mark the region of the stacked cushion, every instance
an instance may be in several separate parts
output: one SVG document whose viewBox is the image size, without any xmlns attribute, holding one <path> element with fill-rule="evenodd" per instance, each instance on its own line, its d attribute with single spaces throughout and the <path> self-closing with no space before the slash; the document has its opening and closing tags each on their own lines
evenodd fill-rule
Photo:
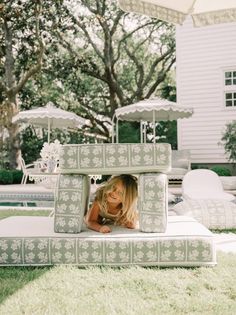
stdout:
<svg viewBox="0 0 236 315">
<path fill-rule="evenodd" d="M 80 233 L 84 216 L 88 206 L 90 186 L 89 179 L 87 175 L 59 175 L 57 185 L 55 196 L 55 205 L 54 228 L 54 232 L 65 233 Z"/>
<path fill-rule="evenodd" d="M 71 234 L 55 233 L 53 230 L 53 218 L 49 217 L 21 217 L 10 217 L 0 221 L 0 266 L 19 266 L 65 264 L 69 264 L 81 266 L 101 265 L 120 266 L 136 265 L 159 266 L 214 266 L 216 263 L 216 254 L 214 244 L 213 234 L 201 224 L 192 218 L 177 216 L 169 217 L 168 227 L 166 233 L 143 233 L 137 230 L 123 228 L 118 226 L 112 226 L 112 233 L 106 234 L 92 231 L 83 226 L 80 234 Z"/>
<path fill-rule="evenodd" d="M 162 172 L 164 173 L 170 170 L 171 166 L 171 149 L 170 145 L 165 143 L 155 144 L 145 143 L 147 144 L 104 144 L 64 145 L 61 147 L 60 160 L 60 173 L 67 174 L 100 174 L 104 175 L 117 174 L 129 174 L 136 173 L 136 174 L 148 172 Z"/>
<path fill-rule="evenodd" d="M 139 177 L 139 196 L 138 200 L 139 218 L 140 230 L 144 232 L 165 232 L 167 225 L 168 202 L 167 183 L 167 177 L 165 174 L 151 173 L 141 174 Z"/>
<path fill-rule="evenodd" d="M 87 210 L 88 202 L 88 175 L 95 174 L 130 174 L 134 173 L 139 174 L 139 193 L 140 227 L 143 232 L 165 232 L 167 223 L 167 204 L 168 200 L 166 176 L 160 173 L 169 171 L 171 164 L 171 149 L 170 145 L 165 143 L 155 144 L 146 143 L 144 144 L 95 144 L 73 145 L 63 145 L 60 154 L 60 174 L 56 190 L 54 231 L 61 233 L 80 233 L 84 215 Z"/>
</svg>

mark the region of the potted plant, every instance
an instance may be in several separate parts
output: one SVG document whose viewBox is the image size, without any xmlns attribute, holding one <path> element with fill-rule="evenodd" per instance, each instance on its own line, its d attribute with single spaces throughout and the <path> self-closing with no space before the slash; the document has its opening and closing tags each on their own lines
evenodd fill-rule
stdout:
<svg viewBox="0 0 236 315">
<path fill-rule="evenodd" d="M 42 150 L 41 149 L 40 155 L 44 164 L 45 164 L 47 168 L 46 172 L 51 173 L 55 172 L 58 166 L 59 162 L 60 146 L 61 146 L 59 141 L 57 140 L 56 140 L 52 143 L 44 143 Z"/>
</svg>

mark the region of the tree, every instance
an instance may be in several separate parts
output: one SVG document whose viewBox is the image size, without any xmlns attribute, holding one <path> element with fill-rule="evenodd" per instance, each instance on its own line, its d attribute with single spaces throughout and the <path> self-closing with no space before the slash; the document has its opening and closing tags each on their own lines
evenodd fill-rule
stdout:
<svg viewBox="0 0 236 315">
<path fill-rule="evenodd" d="M 12 123 L 12 118 L 19 110 L 21 93 L 24 94 L 24 90 L 27 83 L 32 81 L 41 70 L 42 66 L 45 61 L 44 57 L 45 47 L 51 39 L 50 32 L 52 21 L 58 17 L 54 13 L 61 7 L 62 0 L 47 0 L 49 1 L 39 0 L 30 1 L 22 0 L 6 0 L 1 2 L 0 7 L 0 40 L 1 44 L 0 49 L 0 74 L 2 79 L 0 82 L 0 101 L 1 127 L 0 131 L 1 141 L 1 145 L 6 144 L 9 154 L 9 161 L 10 167 L 15 167 L 20 145 L 18 125 Z"/>
<path fill-rule="evenodd" d="M 224 145 L 224 147 L 225 151 L 228 156 L 228 159 L 230 163 L 231 161 L 234 165 L 235 167 L 236 159 L 236 121 L 232 121 L 231 123 L 226 124 L 226 129 L 221 139 Z"/>
<path fill-rule="evenodd" d="M 2 137 L 7 134 L 10 166 L 15 168 L 19 145 L 18 126 L 12 123 L 12 118 L 18 111 L 17 97 L 20 92 L 28 80 L 40 70 L 42 62 L 44 47 L 40 32 L 39 21 L 42 8 L 42 4 L 40 0 L 28 3 L 21 1 L 16 2 L 11 0 L 3 2 L 0 7 L 0 20 L 1 24 L 0 39 L 2 44 L 0 51 L 1 60 L 0 71 L 3 80 L 0 81 L 1 102 L 0 106 L 1 128 L 0 132 Z M 28 60 L 27 64 L 22 62 L 23 58 Z"/>
<path fill-rule="evenodd" d="M 175 50 L 174 27 L 162 21 L 145 17 L 137 16 L 120 11 L 115 0 L 90 1 L 79 0 L 70 1 L 70 5 L 64 5 L 64 16 L 54 28 L 63 52 L 57 60 L 58 64 L 56 68 L 58 78 L 62 80 L 63 84 L 67 84 L 73 79 L 70 89 L 70 102 L 78 105 L 80 113 L 92 122 L 91 132 L 104 136 L 109 142 L 111 120 L 117 108 L 133 103 L 159 93 L 164 82 L 167 78 L 175 61 Z M 59 60 L 63 55 L 63 60 Z M 73 102 L 71 96 L 73 92 Z"/>
<path fill-rule="evenodd" d="M 87 132 L 92 135 L 102 137 L 105 141 L 109 141 L 112 118 L 116 108 L 147 98 L 155 94 L 160 94 L 175 62 L 175 50 L 174 27 L 164 22 L 148 18 L 125 13 L 118 8 L 115 0 L 73 0 L 69 1 L 57 0 L 15 1 L 11 0 L 0 3 L 0 39 L 2 44 L 0 50 L 1 61 L 0 66 L 0 74 L 3 79 L 0 85 L 1 134 L 2 140 L 8 139 L 9 158 L 11 167 L 15 166 L 19 143 L 18 126 L 12 124 L 12 116 L 20 109 L 28 109 L 33 106 L 43 106 L 50 100 L 62 108 L 72 111 L 90 120 L 91 125 L 87 127 Z"/>
</svg>

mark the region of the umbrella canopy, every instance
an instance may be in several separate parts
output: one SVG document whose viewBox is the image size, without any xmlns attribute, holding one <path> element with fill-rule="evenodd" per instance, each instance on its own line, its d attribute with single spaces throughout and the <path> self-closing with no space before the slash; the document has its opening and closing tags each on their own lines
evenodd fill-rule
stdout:
<svg viewBox="0 0 236 315">
<path fill-rule="evenodd" d="M 63 110 L 55 107 L 50 101 L 45 107 L 41 107 L 25 111 L 20 112 L 11 119 L 13 123 L 19 122 L 17 123 L 28 123 L 37 126 L 48 128 L 48 144 L 50 141 L 50 133 L 51 129 L 58 128 L 60 129 L 65 128 L 80 128 L 86 123 L 85 119 L 79 116 L 74 113 Z"/>
<path fill-rule="evenodd" d="M 182 25 L 186 18 L 190 15 L 193 20 L 194 26 L 202 26 L 223 23 L 232 22 L 236 22 L 236 1 L 234 0 L 164 0 L 118 0 L 120 8 L 125 11 L 139 13 L 149 16 L 154 17 L 169 22 Z"/>
<path fill-rule="evenodd" d="M 131 105 L 126 106 L 116 109 L 114 117 L 118 118 L 117 119 L 117 124 L 116 129 L 117 133 L 116 138 L 118 139 L 118 120 L 135 121 L 141 121 L 141 126 L 140 131 L 142 135 L 141 140 L 142 142 L 143 136 L 143 122 L 146 121 L 153 122 L 153 130 L 154 142 L 155 140 L 155 121 L 169 121 L 176 120 L 182 118 L 187 118 L 193 115 L 193 109 L 191 108 L 184 107 L 174 102 L 159 98 L 154 98 L 152 99 L 147 99 L 136 103 Z M 113 135 L 113 141 L 114 139 L 114 133 Z"/>
</svg>

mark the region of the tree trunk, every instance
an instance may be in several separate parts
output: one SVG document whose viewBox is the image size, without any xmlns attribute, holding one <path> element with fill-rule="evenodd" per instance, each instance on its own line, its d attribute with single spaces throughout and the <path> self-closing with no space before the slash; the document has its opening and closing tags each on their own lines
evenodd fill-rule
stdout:
<svg viewBox="0 0 236 315">
<path fill-rule="evenodd" d="M 17 106 L 13 101 L 9 101 L 7 105 L 8 111 L 6 125 L 8 132 L 9 136 L 7 140 L 8 149 L 9 153 L 9 167 L 13 169 L 17 167 L 18 163 L 18 158 L 20 154 L 20 141 L 18 124 L 13 124 L 12 121 L 12 117 L 18 112 L 17 107 Z"/>
<path fill-rule="evenodd" d="M 36 39 L 31 51 L 34 55 L 33 62 L 31 60 L 22 72 L 16 77 L 15 72 L 17 72 L 15 68 L 15 62 L 18 54 L 14 55 L 14 51 L 16 52 L 19 47 L 15 44 L 14 48 L 14 40 L 16 43 L 16 32 L 14 29 L 15 23 L 20 22 L 14 18 L 20 16 L 21 4 L 19 0 L 19 10 L 15 9 L 7 11 L 7 5 L 3 6 L 5 15 L 3 13 L 2 22 L 2 31 L 4 43 L 3 42 L 5 56 L 4 67 L 4 75 L 2 80 L 0 80 L 0 91 L 4 92 L 4 99 L 2 103 L 0 103 L 0 115 L 1 113 L 0 121 L 1 125 L 0 132 L 2 132 L 2 146 L 6 142 L 8 151 L 9 165 L 10 168 L 16 168 L 20 151 L 20 142 L 19 129 L 17 124 L 12 124 L 12 117 L 18 113 L 17 98 L 18 95 L 22 90 L 29 79 L 30 79 L 41 70 L 44 51 L 44 45 L 41 37 L 39 20 L 41 15 L 41 9 L 42 5 L 41 0 L 37 0 L 35 3 L 34 16 L 35 14 L 35 28 L 32 32 Z M 6 130 L 8 131 L 7 136 L 3 135 Z"/>
</svg>

